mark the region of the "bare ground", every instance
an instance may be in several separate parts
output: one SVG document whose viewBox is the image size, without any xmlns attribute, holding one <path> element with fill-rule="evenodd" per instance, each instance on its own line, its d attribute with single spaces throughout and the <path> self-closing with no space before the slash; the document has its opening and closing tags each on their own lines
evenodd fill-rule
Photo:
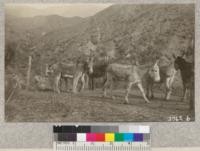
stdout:
<svg viewBox="0 0 200 151">
<path fill-rule="evenodd" d="M 176 96 L 172 96 L 171 100 L 167 101 L 163 99 L 163 93 L 156 93 L 154 98 L 149 104 L 145 103 L 139 91 L 134 89 L 130 95 L 130 104 L 124 104 L 124 90 L 114 90 L 115 99 L 111 99 L 111 97 L 105 98 L 102 97 L 102 90 L 89 91 L 85 91 L 77 94 L 66 93 L 57 94 L 50 91 L 43 92 L 35 91 L 27 91 L 23 90 L 13 97 L 10 101 L 5 103 L 5 120 L 8 122 L 148 122 L 169 121 L 171 117 L 181 117 L 183 119 L 178 121 L 186 121 L 186 117 L 190 117 L 192 122 L 194 119 L 194 115 L 189 109 L 189 102 L 183 102 L 180 97 Z"/>
</svg>

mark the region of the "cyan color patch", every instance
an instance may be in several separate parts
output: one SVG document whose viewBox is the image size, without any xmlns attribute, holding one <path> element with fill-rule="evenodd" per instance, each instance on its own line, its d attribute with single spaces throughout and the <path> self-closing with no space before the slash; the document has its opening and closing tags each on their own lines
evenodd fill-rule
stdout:
<svg viewBox="0 0 200 151">
<path fill-rule="evenodd" d="M 126 133 L 122 134 L 124 135 L 124 141 L 126 142 L 130 142 L 134 141 L 134 138 L 133 135 L 134 137 L 133 133 Z"/>
</svg>

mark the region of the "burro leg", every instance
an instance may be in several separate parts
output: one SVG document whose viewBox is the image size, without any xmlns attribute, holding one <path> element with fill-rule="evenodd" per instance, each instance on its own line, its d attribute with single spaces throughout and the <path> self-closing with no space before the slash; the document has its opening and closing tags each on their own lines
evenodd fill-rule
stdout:
<svg viewBox="0 0 200 151">
<path fill-rule="evenodd" d="M 73 81 L 73 93 L 77 93 L 77 88 L 78 82 L 82 75 L 82 72 L 79 72 L 75 74 Z"/>
<path fill-rule="evenodd" d="M 190 91 L 190 97 L 189 95 L 190 99 L 190 110 L 194 110 L 194 90 L 191 86 Z"/>
<path fill-rule="evenodd" d="M 103 97 L 107 97 L 107 88 L 109 87 L 111 80 L 110 81 L 110 76 L 107 72 L 106 77 L 106 82 L 104 83 L 103 90 Z"/>
<path fill-rule="evenodd" d="M 150 96 L 149 91 L 150 93 L 150 89 L 149 86 L 150 88 L 149 83 L 147 83 L 146 86 L 146 97 L 149 98 Z"/>
<path fill-rule="evenodd" d="M 143 98 L 144 98 L 145 102 L 150 103 L 150 102 L 146 96 L 145 93 L 144 89 L 140 81 L 138 84 L 137 82 L 137 85 L 139 89 L 142 94 Z"/>
<path fill-rule="evenodd" d="M 86 81 L 85 80 L 85 76 L 87 75 L 83 74 L 82 73 L 81 80 L 82 84 L 81 91 L 83 91 L 85 87 Z"/>
<path fill-rule="evenodd" d="M 110 84 L 110 91 L 111 97 L 114 101 L 116 99 L 114 95 L 113 94 L 113 79 L 111 79 Z"/>
<path fill-rule="evenodd" d="M 167 91 L 166 100 L 170 100 L 171 94 L 172 92 L 169 88 Z"/>
<path fill-rule="evenodd" d="M 126 90 L 125 100 L 125 104 L 128 104 L 129 103 L 128 96 L 129 98 L 129 94 L 133 84 L 132 82 L 129 82 Z"/>
<path fill-rule="evenodd" d="M 190 95 L 188 95 L 189 93 L 188 87 L 187 89 L 186 87 L 184 93 L 183 97 L 183 101 L 186 102 L 188 100 L 188 96 Z"/>
<path fill-rule="evenodd" d="M 55 90 L 59 95 L 60 91 L 59 84 L 60 83 L 61 75 L 62 74 L 58 74 L 55 78 Z"/>
<path fill-rule="evenodd" d="M 153 87 L 153 83 L 152 83 L 150 88 L 151 90 L 151 97 L 149 98 L 153 99 L 154 98 Z"/>
<path fill-rule="evenodd" d="M 166 84 L 166 91 L 165 100 L 169 100 L 171 96 L 172 90 L 172 83 L 170 78 L 167 78 L 166 81 L 165 86 Z"/>
</svg>

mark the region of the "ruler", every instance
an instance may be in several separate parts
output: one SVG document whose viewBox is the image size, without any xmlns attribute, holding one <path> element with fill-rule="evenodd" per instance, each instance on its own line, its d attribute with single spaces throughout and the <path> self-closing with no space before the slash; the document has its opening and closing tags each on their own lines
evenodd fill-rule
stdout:
<svg viewBox="0 0 200 151">
<path fill-rule="evenodd" d="M 53 145 L 54 151 L 150 151 L 151 146 L 150 143 L 150 128 L 147 126 L 72 126 L 66 125 L 68 126 L 54 126 L 54 138 Z"/>
<path fill-rule="evenodd" d="M 107 142 L 54 142 L 54 151 L 150 151 L 150 145 L 145 142 L 110 142 L 111 143 Z"/>
</svg>

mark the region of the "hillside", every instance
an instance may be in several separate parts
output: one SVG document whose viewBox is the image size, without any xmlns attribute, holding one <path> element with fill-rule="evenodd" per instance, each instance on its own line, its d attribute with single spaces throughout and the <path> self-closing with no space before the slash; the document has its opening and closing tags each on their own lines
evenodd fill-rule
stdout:
<svg viewBox="0 0 200 151">
<path fill-rule="evenodd" d="M 90 41 L 97 47 L 94 53 L 97 57 L 108 55 L 116 60 L 127 61 L 127 56 L 131 56 L 130 59 L 137 58 L 142 65 L 153 61 L 156 56 L 164 56 L 169 60 L 173 53 L 178 54 L 182 51 L 188 51 L 188 54 L 193 55 L 193 50 L 189 49 L 191 46 L 191 41 L 194 37 L 194 24 L 195 20 L 194 11 L 194 5 L 138 5 L 124 5 L 113 5 L 91 17 L 85 18 L 66 18 L 58 16 L 41 16 L 30 18 L 21 18 L 9 19 L 9 16 L 6 16 L 6 32 L 7 42 L 14 39 L 19 43 L 27 43 L 29 44 L 20 49 L 21 55 L 25 55 L 26 58 L 28 54 L 23 52 L 27 52 L 26 47 L 34 47 L 34 51 L 37 55 L 37 59 L 36 63 L 47 63 L 59 61 L 67 62 L 69 60 L 84 54 L 88 54 L 88 42 Z M 27 31 L 31 34 L 28 41 L 26 35 Z M 22 64 L 27 63 L 20 59 L 18 61 Z"/>
<path fill-rule="evenodd" d="M 70 54 L 78 55 L 75 53 L 83 47 L 87 51 L 84 46 L 91 40 L 95 45 L 97 42 L 100 37 L 96 53 L 97 55 L 115 49 L 115 57 L 122 58 L 128 54 L 135 55 L 140 58 L 140 62 L 148 62 L 152 60 L 155 55 L 166 55 L 170 58 L 172 53 L 178 54 L 182 51 L 188 49 L 189 44 L 194 36 L 194 6 L 192 5 L 144 5 L 115 5 L 108 8 L 92 17 L 88 18 L 84 21 L 69 28 L 57 30 L 44 36 L 42 40 L 45 44 L 43 44 L 49 48 L 57 54 L 65 58 Z"/>
<path fill-rule="evenodd" d="M 75 24 L 77 24 L 81 22 L 83 18 L 77 17 L 68 18 L 56 15 L 44 16 L 39 16 L 28 18 L 21 18 L 13 16 L 7 15 L 6 18 L 6 34 L 8 37 L 10 33 L 11 33 L 15 34 L 12 36 L 17 36 L 15 35 L 21 36 L 22 40 L 23 38 L 25 39 L 27 33 L 30 33 L 33 37 L 34 38 L 40 38 L 46 34 L 48 33 L 56 30 L 59 29 L 67 28 Z M 9 39 L 14 39 L 14 37 L 9 37 Z M 18 41 L 20 40 L 19 38 Z"/>
</svg>

